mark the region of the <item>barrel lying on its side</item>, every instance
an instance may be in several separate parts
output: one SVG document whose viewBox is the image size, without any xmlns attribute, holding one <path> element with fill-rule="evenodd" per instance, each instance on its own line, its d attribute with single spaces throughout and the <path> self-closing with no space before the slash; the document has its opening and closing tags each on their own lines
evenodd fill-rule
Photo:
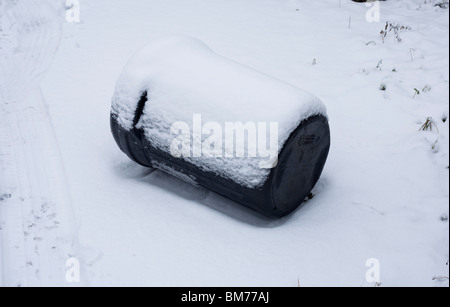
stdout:
<svg viewBox="0 0 450 307">
<path fill-rule="evenodd" d="M 218 55 L 197 39 L 182 37 L 169 37 L 154 41 L 136 54 L 128 64 L 117 83 L 111 113 L 111 128 L 115 139 L 121 150 L 136 162 L 144 166 L 157 168 L 184 180 L 204 187 L 270 217 L 280 217 L 290 213 L 301 204 L 316 184 L 323 170 L 330 147 L 330 133 L 325 106 L 315 97 L 297 88 Z M 273 136 L 277 141 L 276 156 L 248 154 L 273 145 Z M 226 133 L 230 123 L 239 124 L 233 127 L 245 127 L 245 133 Z M 245 144 L 246 156 L 238 155 L 238 144 Z M 267 133 L 267 127 L 275 127 L 276 136 Z M 183 136 L 179 145 L 174 146 L 174 140 Z M 217 149 L 212 156 L 209 145 Z M 207 151 L 199 153 L 197 149 Z M 230 134 L 235 139 L 229 140 Z"/>
</svg>

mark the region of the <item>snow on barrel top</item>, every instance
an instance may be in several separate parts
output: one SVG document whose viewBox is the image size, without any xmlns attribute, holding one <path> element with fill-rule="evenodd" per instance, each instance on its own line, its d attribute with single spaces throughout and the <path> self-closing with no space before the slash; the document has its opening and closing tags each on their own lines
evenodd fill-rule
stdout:
<svg viewBox="0 0 450 307">
<path fill-rule="evenodd" d="M 292 132 L 301 122 L 313 116 L 320 115 L 326 116 L 326 107 L 318 98 L 298 88 L 214 53 L 206 44 L 194 38 L 170 36 L 154 40 L 141 50 L 129 61 L 117 82 L 114 96 L 112 100 L 112 112 L 121 126 L 127 130 L 135 128 L 143 130 L 146 138 L 153 145 L 169 153 L 173 150 L 173 140 L 177 137 L 173 128 L 175 123 L 186 123 L 186 127 L 193 127 L 189 131 L 189 138 L 192 142 L 190 150 L 194 151 L 208 140 L 211 127 L 210 123 L 215 123 L 223 128 L 219 134 L 222 139 L 214 143 L 214 147 L 219 143 L 224 146 L 224 154 L 211 157 L 192 155 L 188 157 L 181 155 L 185 159 L 204 170 L 209 171 L 249 188 L 259 188 L 270 174 L 270 169 L 262 166 L 269 157 L 253 156 L 226 155 L 231 150 L 226 145 L 226 125 L 232 123 L 248 128 L 252 122 L 256 128 L 277 127 L 277 155 Z M 242 135 L 236 135 L 236 145 L 245 139 L 250 152 L 252 132 L 247 131 Z M 147 101 L 137 122 L 136 111 L 144 93 L 147 94 Z M 276 158 L 270 156 L 272 165 L 276 165 Z M 267 133 L 271 137 L 268 132 L 259 129 L 256 134 Z M 217 141 L 217 130 L 214 130 L 215 137 Z M 264 139 L 266 145 L 271 144 Z M 199 137 L 198 131 L 203 132 Z M 200 122 L 201 127 L 196 129 Z"/>
</svg>

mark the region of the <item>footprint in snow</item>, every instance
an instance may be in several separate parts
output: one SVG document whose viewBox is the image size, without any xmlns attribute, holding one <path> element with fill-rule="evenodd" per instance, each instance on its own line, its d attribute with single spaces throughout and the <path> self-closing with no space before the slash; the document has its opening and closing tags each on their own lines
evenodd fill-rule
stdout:
<svg viewBox="0 0 450 307">
<path fill-rule="evenodd" d="M 13 196 L 10 194 L 1 194 L 0 197 L 0 201 L 3 201 L 7 199 L 9 199 Z"/>
</svg>

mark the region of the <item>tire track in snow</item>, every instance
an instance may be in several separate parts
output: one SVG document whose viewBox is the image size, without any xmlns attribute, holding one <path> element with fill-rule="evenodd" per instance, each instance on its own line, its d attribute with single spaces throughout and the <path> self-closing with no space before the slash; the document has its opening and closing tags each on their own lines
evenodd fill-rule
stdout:
<svg viewBox="0 0 450 307">
<path fill-rule="evenodd" d="M 44 73 L 56 50 L 59 40 L 59 26 L 56 11 L 43 1 L 31 0 L 21 0 L 3 2 L 0 6 L 0 73 L 0 193 L 9 196 L 0 202 L 0 286 L 60 286 L 67 285 L 65 278 L 66 268 L 65 261 L 74 255 L 74 226 L 70 206 L 70 200 L 62 162 L 52 124 L 44 101 L 37 84 L 37 79 Z"/>
<path fill-rule="evenodd" d="M 36 83 L 38 78 L 43 74 L 50 64 L 59 44 L 60 38 L 60 25 L 57 6 L 59 0 L 5 0 L 0 3 L 0 71 L 3 75 L 0 80 L 0 94 L 4 99 L 6 104 L 14 103 L 17 98 L 24 93 L 31 84 Z"/>
<path fill-rule="evenodd" d="M 71 219 L 70 206 L 64 172 L 48 114 L 43 110 L 43 106 L 36 108 L 36 102 L 43 102 L 34 90 L 32 95 L 26 100 L 28 105 L 22 112 L 9 114 L 7 120 L 7 127 L 3 122 L 2 131 L 7 131 L 0 140 L 1 148 L 0 155 L 2 162 L 2 182 L 7 184 L 5 193 L 10 194 L 11 198 L 4 200 L 0 211 L 2 223 L 2 240 L 3 284 L 11 286 L 32 286 L 65 285 L 65 261 L 74 255 L 73 236 L 74 225 Z M 5 191 L 5 186 L 1 183 L 0 187 Z"/>
</svg>

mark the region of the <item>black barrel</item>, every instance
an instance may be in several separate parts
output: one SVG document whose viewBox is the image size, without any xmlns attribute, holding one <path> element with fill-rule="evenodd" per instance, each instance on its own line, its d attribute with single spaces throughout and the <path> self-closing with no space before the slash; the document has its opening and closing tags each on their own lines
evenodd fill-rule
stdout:
<svg viewBox="0 0 450 307">
<path fill-rule="evenodd" d="M 134 120 L 131 127 L 124 127 L 119 118 L 120 101 L 115 103 L 115 107 L 111 113 L 111 130 L 116 142 L 122 151 L 131 159 L 142 166 L 156 168 L 182 179 L 222 195 L 240 204 L 257 211 L 266 216 L 274 218 L 282 217 L 292 212 L 301 205 L 311 192 L 322 174 L 330 148 L 330 130 L 326 115 L 318 114 L 307 117 L 298 126 L 293 128 L 288 138 L 282 142 L 278 157 L 278 164 L 270 170 L 266 180 L 253 189 L 228 178 L 216 172 L 209 171 L 192 163 L 187 158 L 177 158 L 159 147 L 149 140 L 144 125 L 138 125 L 146 103 L 151 98 L 146 92 L 142 91 L 141 96 L 134 104 Z M 123 108 L 130 112 L 129 108 Z"/>
</svg>

